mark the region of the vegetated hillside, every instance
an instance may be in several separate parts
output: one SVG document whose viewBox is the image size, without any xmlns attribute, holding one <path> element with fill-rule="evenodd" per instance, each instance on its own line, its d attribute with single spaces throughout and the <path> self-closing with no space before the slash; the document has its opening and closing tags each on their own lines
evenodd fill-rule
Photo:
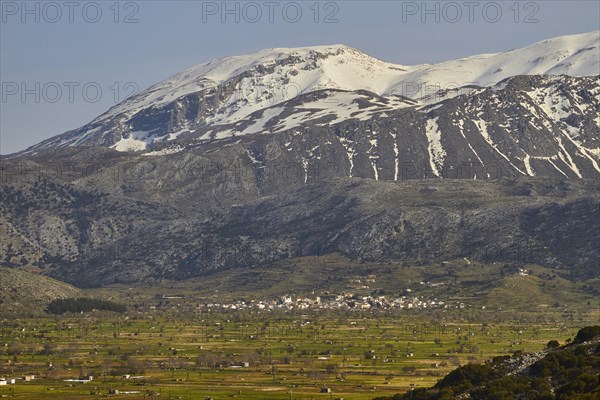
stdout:
<svg viewBox="0 0 600 400">
<path fill-rule="evenodd" d="M 220 301 L 234 301 L 241 298 L 258 300 L 279 298 L 286 295 L 309 296 L 320 294 L 349 292 L 359 295 L 373 295 L 422 297 L 429 299 L 443 299 L 450 303 L 455 300 L 466 303 L 472 309 L 484 306 L 488 309 L 498 309 L 540 314 L 551 313 L 573 307 L 585 307 L 588 302 L 594 303 L 600 294 L 599 280 L 583 280 L 565 279 L 557 275 L 560 271 L 530 264 L 524 264 L 520 267 L 512 263 L 494 263 L 486 264 L 464 259 L 449 260 L 442 263 L 417 265 L 395 261 L 376 261 L 352 260 L 339 254 L 316 255 L 282 260 L 256 267 L 251 266 L 229 269 L 181 281 L 144 282 L 138 286 L 148 293 L 150 287 L 162 288 L 166 285 L 174 292 L 207 298 L 218 297 Z M 376 277 L 370 282 L 364 282 L 366 274 Z M 133 284 L 117 285 L 126 289 Z M 159 294 L 163 289 L 157 289 Z"/>
<path fill-rule="evenodd" d="M 243 201 L 228 206 L 228 195 L 209 185 L 170 187 L 167 196 L 160 180 L 138 185 L 124 182 L 115 189 L 98 184 L 104 191 L 96 189 L 86 177 L 69 181 L 50 176 L 22 181 L 9 180 L 0 186 L 3 248 L 2 255 L 5 265 L 15 267 L 31 265 L 44 269 L 44 273 L 75 284 L 87 286 L 161 278 L 186 279 L 229 269 L 267 265 L 282 259 L 338 253 L 351 259 L 379 262 L 398 261 L 413 264 L 439 263 L 445 260 L 463 258 L 484 262 L 529 263 L 558 269 L 560 274 L 573 280 L 597 277 L 598 250 L 596 233 L 600 228 L 597 216 L 600 205 L 598 182 L 585 180 L 562 181 L 539 178 L 510 179 L 491 181 L 433 179 L 401 182 L 386 182 L 354 178 L 333 178 L 312 184 L 282 187 L 273 195 L 248 195 L 232 180 L 222 184 Z M 192 200 L 201 198 L 196 209 L 172 199 L 186 197 Z M 220 206 L 204 207 L 202 198 L 213 204 L 224 203 Z M 110 170 L 98 175 L 100 181 L 111 174 Z"/>
<path fill-rule="evenodd" d="M 94 189 L 78 186 L 53 177 L 37 177 L 13 181 L 9 184 L 0 185 L 0 263 L 7 267 L 22 267 L 29 266 L 40 267 L 46 275 L 55 265 L 67 264 L 87 256 L 124 237 L 134 231 L 139 231 L 159 229 L 163 223 L 179 215 L 177 211 L 159 204 L 100 192 Z"/>
<path fill-rule="evenodd" d="M 542 179 L 482 181 L 464 180 L 428 180 L 397 182 L 384 182 L 365 179 L 330 179 L 310 185 L 291 186 L 270 196 L 245 196 L 233 182 L 229 190 L 244 200 L 236 205 L 204 208 L 201 200 L 196 211 L 187 204 L 180 208 L 174 197 L 207 198 L 214 204 L 227 201 L 228 195 L 207 186 L 171 188 L 169 195 L 160 196 L 162 179 L 157 178 L 138 186 L 122 183 L 123 193 L 106 193 L 92 187 L 86 177 L 68 181 L 49 176 L 22 181 L 9 180 L 0 187 L 4 264 L 15 267 L 33 265 L 54 277 L 85 286 L 154 278 L 184 279 L 226 269 L 270 264 L 278 260 L 321 254 L 340 253 L 352 259 L 374 261 L 397 260 L 409 263 L 425 263 L 467 257 L 484 262 L 530 263 L 559 268 L 570 277 L 595 277 L 598 254 L 597 240 L 599 199 L 597 182 L 583 180 L 557 181 Z M 113 175 L 109 169 L 102 176 Z"/>
<path fill-rule="evenodd" d="M 551 341 L 548 350 L 531 354 L 518 353 L 513 356 L 497 357 L 482 365 L 471 364 L 460 367 L 449 374 L 430 389 L 417 389 L 403 395 L 399 394 L 390 398 L 379 398 L 375 400 L 440 400 L 461 399 L 484 400 L 592 400 L 600 398 L 600 325 L 581 329 L 572 343 L 555 349 L 558 344 Z"/>
<path fill-rule="evenodd" d="M 42 275 L 38 273 L 28 272 L 20 269 L 0 267 L 0 315 L 5 315 L 13 311 L 30 312 L 40 312 L 50 301 L 63 298 L 76 297 L 81 295 L 82 291 L 70 285 Z"/>
</svg>

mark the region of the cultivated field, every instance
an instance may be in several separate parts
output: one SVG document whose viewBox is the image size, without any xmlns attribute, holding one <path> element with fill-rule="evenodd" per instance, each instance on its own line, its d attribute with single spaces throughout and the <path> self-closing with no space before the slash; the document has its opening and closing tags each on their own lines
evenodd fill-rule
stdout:
<svg viewBox="0 0 600 400">
<path fill-rule="evenodd" d="M 481 362 L 492 357 L 517 351 L 540 351 L 550 339 L 557 339 L 562 343 L 573 336 L 580 327 L 598 320 L 597 311 L 550 309 L 546 312 L 518 313 L 476 308 L 467 309 L 372 311 L 234 311 L 211 310 L 189 298 L 164 300 L 133 305 L 126 314 L 99 312 L 60 316 L 34 316 L 22 319 L 3 319 L 1 327 L 0 377 L 17 378 L 30 374 L 36 375 L 32 381 L 17 380 L 13 385 L 0 386 L 0 395 L 25 399 L 89 399 L 107 397 L 112 389 L 120 392 L 109 396 L 116 399 L 152 398 L 175 399 L 291 399 L 366 399 L 431 385 L 458 365 L 470 362 Z M 83 378 L 91 374 L 95 378 L 87 383 L 64 381 Z"/>
</svg>

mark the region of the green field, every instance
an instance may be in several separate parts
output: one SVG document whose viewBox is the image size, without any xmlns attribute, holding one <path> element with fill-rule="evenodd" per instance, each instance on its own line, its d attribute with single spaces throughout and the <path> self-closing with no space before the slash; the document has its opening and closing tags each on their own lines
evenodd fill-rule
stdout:
<svg viewBox="0 0 600 400">
<path fill-rule="evenodd" d="M 139 393 L 111 395 L 110 398 L 186 398 L 299 399 L 324 398 L 365 399 L 404 391 L 412 387 L 430 386 L 458 365 L 473 362 L 481 362 L 491 357 L 520 350 L 539 351 L 551 338 L 563 342 L 574 335 L 581 325 L 557 322 L 547 323 L 524 316 L 522 321 L 503 322 L 505 317 L 515 318 L 513 314 L 476 310 L 467 319 L 457 311 L 405 312 L 394 315 L 380 315 L 352 313 L 312 312 L 306 315 L 274 312 L 198 312 L 193 314 L 178 312 L 179 306 L 172 304 L 152 313 L 131 311 L 124 315 L 93 313 L 56 317 L 41 317 L 3 321 L 1 330 L 3 347 L 0 359 L 0 376 L 17 377 L 27 374 L 36 374 L 35 380 L 0 387 L 0 394 L 11 398 L 72 399 L 103 397 L 112 389 Z M 63 380 L 77 378 L 91 374 L 96 378 L 88 383 L 70 383 Z M 546 314 L 544 319 L 562 319 L 561 314 Z M 320 393 L 324 387 L 330 388 L 332 393 Z M 135 379 L 123 379 L 124 374 L 131 374 Z M 582 319 L 598 318 L 590 314 Z"/>
</svg>

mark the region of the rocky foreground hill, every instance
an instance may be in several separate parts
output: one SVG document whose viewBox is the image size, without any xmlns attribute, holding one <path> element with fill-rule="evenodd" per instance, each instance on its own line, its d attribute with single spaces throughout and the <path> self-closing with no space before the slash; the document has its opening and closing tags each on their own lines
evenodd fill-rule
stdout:
<svg viewBox="0 0 600 400">
<path fill-rule="evenodd" d="M 513 356 L 496 357 L 482 365 L 470 364 L 459 368 L 449 374 L 430 389 L 419 389 L 389 398 L 379 398 L 374 400 L 447 400 L 462 399 L 485 400 L 491 399 L 538 400 L 592 400 L 600 398 L 600 326 L 590 326 L 580 330 L 572 343 L 559 347 L 558 341 L 551 341 L 547 350 L 531 354 L 517 353 Z"/>
</svg>

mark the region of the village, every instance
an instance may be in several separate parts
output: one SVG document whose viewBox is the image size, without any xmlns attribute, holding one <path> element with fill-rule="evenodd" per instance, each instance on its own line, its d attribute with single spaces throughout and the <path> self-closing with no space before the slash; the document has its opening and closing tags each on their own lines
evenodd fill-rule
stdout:
<svg viewBox="0 0 600 400">
<path fill-rule="evenodd" d="M 321 293 L 315 292 L 303 295 L 291 293 L 287 293 L 275 298 L 259 300 L 239 299 L 219 302 L 209 299 L 202 301 L 193 301 L 196 311 L 218 311 L 229 310 L 234 311 L 247 310 L 270 311 L 281 311 L 285 312 L 311 310 L 328 310 L 357 312 L 441 309 L 463 309 L 467 307 L 466 303 L 458 301 L 448 301 L 432 296 L 416 295 L 411 288 L 405 288 L 396 294 L 390 295 L 376 289 L 375 285 L 377 277 L 374 273 L 367 275 L 356 275 L 349 278 L 345 288 L 336 294 L 326 291 Z M 167 305 L 163 301 L 185 299 L 185 294 L 156 294 L 155 299 L 162 302 L 149 308 L 151 309 L 161 308 Z M 418 282 L 419 286 L 432 288 L 444 285 L 444 282 Z M 184 305 L 177 302 L 177 307 Z"/>
<path fill-rule="evenodd" d="M 371 310 L 417 310 L 443 308 L 451 308 L 462 309 L 466 307 L 464 302 L 448 303 L 438 298 L 428 299 L 421 297 L 402 296 L 391 298 L 385 296 L 357 295 L 350 293 L 343 293 L 336 295 L 326 295 L 311 297 L 296 297 L 292 295 L 285 295 L 273 300 L 246 301 L 242 300 L 226 303 L 212 303 L 200 304 L 196 307 L 208 310 L 214 309 L 243 310 L 250 309 L 270 311 L 275 310 L 291 311 L 296 310 L 346 310 L 350 311 Z"/>
</svg>

